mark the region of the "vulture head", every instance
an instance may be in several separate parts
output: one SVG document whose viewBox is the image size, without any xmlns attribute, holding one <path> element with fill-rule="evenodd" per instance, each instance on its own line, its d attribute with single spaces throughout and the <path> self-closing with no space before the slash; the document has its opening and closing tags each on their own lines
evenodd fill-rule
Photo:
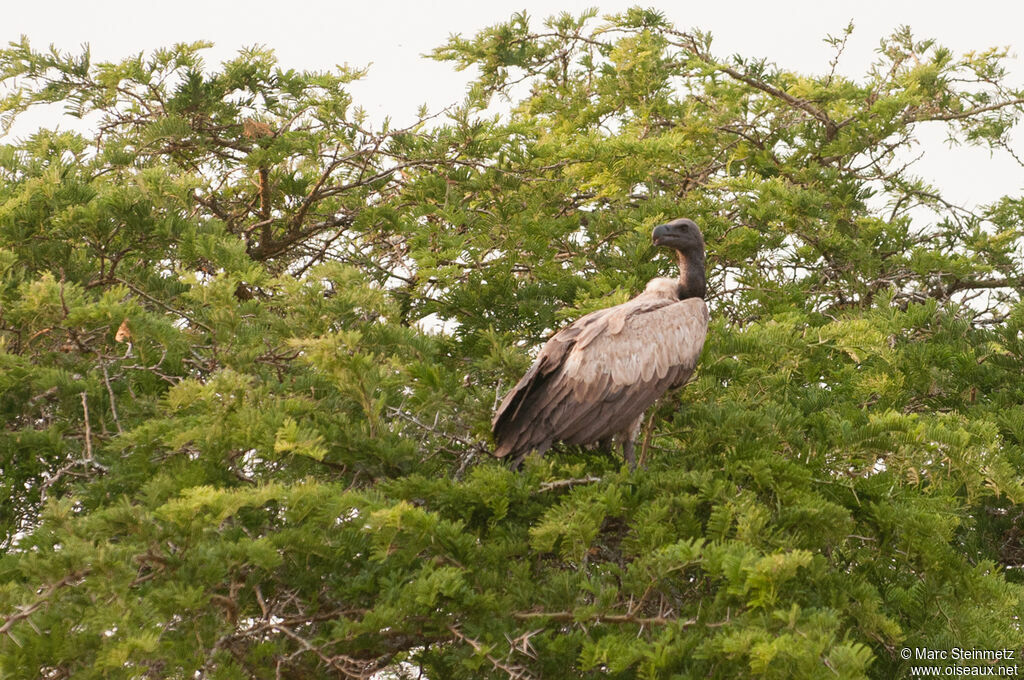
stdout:
<svg viewBox="0 0 1024 680">
<path fill-rule="evenodd" d="M 676 251 L 680 271 L 679 282 L 679 299 L 694 298 L 704 298 L 706 293 L 705 262 L 705 254 L 704 241 L 700 230 L 691 219 L 681 218 L 655 227 L 652 234 L 652 241 L 655 246 L 669 247 Z"/>
</svg>

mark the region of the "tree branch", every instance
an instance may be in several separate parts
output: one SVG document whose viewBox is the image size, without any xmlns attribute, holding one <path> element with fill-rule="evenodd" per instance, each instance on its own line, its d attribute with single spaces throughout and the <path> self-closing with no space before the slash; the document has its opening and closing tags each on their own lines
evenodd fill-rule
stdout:
<svg viewBox="0 0 1024 680">
<path fill-rule="evenodd" d="M 73 571 L 60 580 L 44 588 L 35 600 L 31 604 L 19 606 L 19 611 L 4 618 L 0 628 L 0 634 L 6 634 L 14 641 L 14 637 L 10 632 L 15 624 L 30 617 L 34 613 L 48 603 L 56 591 L 64 587 L 78 585 L 83 577 L 88 574 L 89 570 Z"/>
<path fill-rule="evenodd" d="M 603 478 L 594 476 L 589 476 L 581 478 L 577 478 L 554 480 L 540 484 L 539 489 L 540 492 L 545 492 L 556 489 L 563 488 L 569 488 L 581 485 L 601 482 Z"/>
<path fill-rule="evenodd" d="M 550 612 L 540 611 L 533 611 L 529 612 L 515 612 L 511 615 L 517 620 L 548 619 L 553 621 L 569 623 L 580 622 L 595 623 L 609 623 L 647 625 L 680 625 L 685 627 L 697 624 L 697 618 L 683 619 L 662 616 L 642 617 L 631 614 L 597 614 L 580 617 L 573 612 L 567 611 Z"/>
</svg>

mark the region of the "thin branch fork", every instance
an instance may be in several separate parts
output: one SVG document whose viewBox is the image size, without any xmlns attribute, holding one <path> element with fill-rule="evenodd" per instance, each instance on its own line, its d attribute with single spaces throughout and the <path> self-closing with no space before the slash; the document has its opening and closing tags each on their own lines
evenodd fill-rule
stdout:
<svg viewBox="0 0 1024 680">
<path fill-rule="evenodd" d="M 807 101 L 793 96 L 758 79 L 750 76 L 728 66 L 718 66 L 720 70 L 733 78 L 774 97 L 782 100 L 791 106 L 802 110 L 814 117 L 826 126 L 828 140 L 834 138 L 839 129 L 839 125 L 833 120 L 821 109 Z"/>
<path fill-rule="evenodd" d="M 296 633 L 288 627 L 280 623 L 271 623 L 270 627 L 295 641 L 301 647 L 302 651 L 312 653 L 329 669 L 337 672 L 346 677 L 360 680 L 371 677 L 378 668 L 378 664 L 373 661 L 363 662 L 344 655 L 329 656 L 319 647 Z"/>
<path fill-rule="evenodd" d="M 107 466 L 95 460 L 92 447 L 92 434 L 88 406 L 87 393 L 83 391 L 81 397 L 83 409 L 84 437 L 85 454 L 84 458 L 71 460 L 57 470 L 54 474 L 42 482 L 40 489 L 40 500 L 45 501 L 47 497 L 47 490 L 65 474 L 70 473 L 72 469 L 80 465 L 89 468 L 93 468 L 105 472 L 110 471 Z"/>
<path fill-rule="evenodd" d="M 78 585 L 82 580 L 84 576 L 88 574 L 88 569 L 70 573 L 60 580 L 43 588 L 41 592 L 35 600 L 29 604 L 20 606 L 18 611 L 2 619 L 3 623 L 0 626 L 0 634 L 6 634 L 17 642 L 10 631 L 14 625 L 23 620 L 27 619 L 34 613 L 47 604 L 58 590 L 65 587 Z"/>
<path fill-rule="evenodd" d="M 112 277 L 112 280 L 121 283 L 139 295 L 156 304 L 168 311 L 185 319 L 194 325 L 206 330 L 208 333 L 213 334 L 212 328 L 204 323 L 197 320 L 188 314 L 178 309 L 172 307 L 166 303 L 152 296 L 128 281 L 119 277 Z"/>
<path fill-rule="evenodd" d="M 529 680 L 533 677 L 521 666 L 512 664 L 508 661 L 503 661 L 495 657 L 489 653 L 485 653 L 485 657 L 495 669 L 506 673 L 510 680 Z M 480 642 L 462 633 L 457 626 L 449 625 L 448 629 L 458 640 L 471 646 L 477 653 L 484 652 L 485 648 Z"/>
<path fill-rule="evenodd" d="M 482 444 L 443 430 L 437 427 L 436 418 L 434 425 L 430 425 L 420 420 L 413 415 L 399 408 L 392 407 L 388 407 L 388 412 L 393 416 L 401 418 L 411 423 L 417 427 L 432 434 L 446 439 L 474 451 L 481 453 L 487 453 L 486 447 Z"/>
<path fill-rule="evenodd" d="M 668 33 L 683 39 L 684 43 L 678 45 L 700 59 L 731 77 L 771 96 L 781 100 L 793 107 L 804 111 L 825 125 L 828 139 L 833 139 L 842 125 L 849 121 L 838 124 L 822 109 L 809 101 L 798 98 L 759 79 L 722 64 L 716 64 L 713 58 L 706 51 L 701 49 L 697 41 L 692 35 L 676 31 L 668 31 Z"/>
</svg>

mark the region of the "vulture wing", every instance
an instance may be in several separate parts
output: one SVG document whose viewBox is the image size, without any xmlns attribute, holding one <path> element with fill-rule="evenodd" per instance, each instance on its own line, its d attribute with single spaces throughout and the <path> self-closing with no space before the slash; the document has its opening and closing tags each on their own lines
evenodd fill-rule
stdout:
<svg viewBox="0 0 1024 680">
<path fill-rule="evenodd" d="M 510 454 L 523 455 L 534 449 L 544 452 L 555 440 L 575 444 L 592 443 L 626 430 L 664 391 L 685 383 L 694 371 L 705 338 L 709 316 L 703 299 L 676 300 L 642 295 L 626 303 L 585 316 L 559 332 L 546 343 L 531 368 L 503 400 L 492 422 L 499 457 Z"/>
</svg>

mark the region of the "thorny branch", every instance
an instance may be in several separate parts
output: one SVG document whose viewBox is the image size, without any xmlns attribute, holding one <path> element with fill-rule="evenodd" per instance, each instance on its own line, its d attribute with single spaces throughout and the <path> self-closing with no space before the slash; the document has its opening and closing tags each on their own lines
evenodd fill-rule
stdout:
<svg viewBox="0 0 1024 680">
<path fill-rule="evenodd" d="M 412 414 L 402 409 L 394 407 L 388 407 L 388 411 L 391 415 L 402 419 L 412 424 L 429 435 L 445 439 L 453 446 L 449 447 L 440 445 L 439 449 L 459 457 L 460 465 L 454 476 L 458 479 L 475 456 L 486 456 L 490 453 L 487 447 L 481 442 L 471 440 L 442 429 L 438 425 L 439 417 L 436 417 L 433 424 L 425 423 Z"/>
<path fill-rule="evenodd" d="M 462 642 L 468 644 L 478 653 L 482 653 L 493 668 L 506 674 L 510 680 L 531 680 L 534 676 L 529 673 L 525 667 L 513 663 L 507 658 L 504 660 L 499 659 L 486 651 L 484 645 L 461 632 L 457 626 L 451 625 L 448 628 L 455 637 Z M 509 657 L 514 650 L 510 647 Z"/>
<path fill-rule="evenodd" d="M 109 468 L 94 459 L 92 447 L 92 433 L 86 392 L 81 392 L 81 398 L 83 410 L 85 456 L 81 459 L 72 459 L 43 481 L 40 487 L 40 500 L 45 501 L 47 497 L 47 490 L 66 474 L 76 474 L 71 471 L 76 467 L 81 466 L 88 468 L 94 468 L 103 472 L 107 472 Z"/>
<path fill-rule="evenodd" d="M 633 614 L 596 614 L 582 617 L 570 611 L 547 612 L 543 611 L 530 611 L 526 612 L 516 612 L 511 616 L 518 620 L 546 619 L 552 621 L 570 623 L 580 622 L 597 624 L 606 623 L 648 625 L 677 625 L 681 627 L 693 626 L 697 623 L 697 618 L 681 619 L 661 615 L 650 617 L 644 617 Z"/>
<path fill-rule="evenodd" d="M 0 626 L 0 634 L 6 634 L 17 643 L 11 631 L 15 624 L 28 618 L 41 608 L 48 604 L 55 593 L 62 588 L 78 585 L 89 572 L 87 569 L 71 572 L 60 580 L 43 588 L 34 601 L 26 605 L 19 606 L 16 612 L 3 618 L 3 622 Z"/>
</svg>

